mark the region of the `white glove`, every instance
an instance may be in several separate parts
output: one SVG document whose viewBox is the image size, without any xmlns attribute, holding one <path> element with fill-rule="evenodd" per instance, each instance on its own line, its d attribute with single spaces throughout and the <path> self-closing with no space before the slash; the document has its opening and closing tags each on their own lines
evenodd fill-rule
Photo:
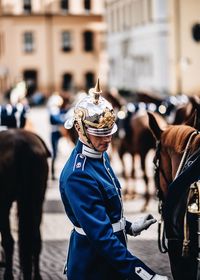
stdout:
<svg viewBox="0 0 200 280">
<path fill-rule="evenodd" d="M 168 280 L 168 277 L 166 276 L 164 276 L 156 274 L 157 275 L 153 275 L 155 276 L 151 279 L 154 280 Z"/>
<path fill-rule="evenodd" d="M 133 222 L 131 226 L 132 234 L 135 236 L 139 235 L 142 231 L 148 229 L 150 225 L 154 224 L 157 220 L 150 214 L 148 214 L 143 217 L 138 218 Z"/>
</svg>

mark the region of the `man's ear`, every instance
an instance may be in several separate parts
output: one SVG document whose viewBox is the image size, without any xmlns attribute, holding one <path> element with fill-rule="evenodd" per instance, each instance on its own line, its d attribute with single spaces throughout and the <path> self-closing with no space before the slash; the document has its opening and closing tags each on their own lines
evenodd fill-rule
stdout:
<svg viewBox="0 0 200 280">
<path fill-rule="evenodd" d="M 74 126 L 78 133 L 79 131 L 80 133 L 80 127 L 77 121 L 74 125 Z"/>
</svg>

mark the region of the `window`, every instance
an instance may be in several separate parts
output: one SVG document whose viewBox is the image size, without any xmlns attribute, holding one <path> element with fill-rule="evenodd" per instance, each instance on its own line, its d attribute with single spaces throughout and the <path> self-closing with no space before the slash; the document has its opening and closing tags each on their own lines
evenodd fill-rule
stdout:
<svg viewBox="0 0 200 280">
<path fill-rule="evenodd" d="M 24 12 L 29 13 L 30 13 L 32 9 L 31 4 L 31 0 L 24 0 L 23 3 Z"/>
<path fill-rule="evenodd" d="M 83 36 L 84 38 L 84 50 L 87 51 L 92 51 L 93 49 L 93 32 L 89 31 L 85 31 L 87 32 L 84 32 Z"/>
<path fill-rule="evenodd" d="M 94 87 L 94 74 L 91 72 L 87 72 L 85 76 L 85 84 L 86 90 L 88 90 L 93 87 Z"/>
<path fill-rule="evenodd" d="M 84 0 L 84 9 L 89 12 L 91 9 L 91 1 L 89 0 Z"/>
<path fill-rule="evenodd" d="M 63 75 L 63 79 L 62 88 L 64 90 L 68 90 L 72 89 L 72 74 L 68 73 L 66 73 Z"/>
<path fill-rule="evenodd" d="M 24 43 L 23 48 L 24 48 L 24 52 L 29 53 L 33 52 L 34 48 L 34 42 L 33 33 L 31 32 L 25 32 L 24 35 L 24 39 L 23 37 L 24 42 L 22 43 Z"/>
<path fill-rule="evenodd" d="M 35 70 L 25 70 L 23 74 L 24 81 L 26 82 L 27 88 L 27 97 L 28 97 L 32 96 L 37 89 L 37 71 Z"/>
<path fill-rule="evenodd" d="M 72 47 L 72 45 L 71 32 L 67 31 L 63 31 L 65 32 L 62 32 L 62 48 L 63 52 L 67 52 L 71 51 Z"/>
<path fill-rule="evenodd" d="M 60 3 L 60 7 L 62 11 L 68 11 L 69 7 L 69 1 L 67 0 L 61 0 Z"/>
</svg>

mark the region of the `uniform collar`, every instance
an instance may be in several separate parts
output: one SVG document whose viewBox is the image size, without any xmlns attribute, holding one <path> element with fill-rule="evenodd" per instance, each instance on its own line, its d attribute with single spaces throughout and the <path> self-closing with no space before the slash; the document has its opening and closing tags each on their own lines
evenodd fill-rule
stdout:
<svg viewBox="0 0 200 280">
<path fill-rule="evenodd" d="M 97 159 L 102 158 L 103 153 L 101 152 L 99 152 L 89 147 L 83 143 L 79 140 L 77 144 L 79 152 L 80 152 L 84 155 L 90 158 L 95 158 Z"/>
</svg>

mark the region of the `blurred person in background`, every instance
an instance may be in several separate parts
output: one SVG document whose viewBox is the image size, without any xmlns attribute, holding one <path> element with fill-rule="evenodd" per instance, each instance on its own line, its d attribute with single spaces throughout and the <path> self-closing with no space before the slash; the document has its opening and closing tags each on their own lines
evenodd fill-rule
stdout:
<svg viewBox="0 0 200 280">
<path fill-rule="evenodd" d="M 58 143 L 60 138 L 65 135 L 64 127 L 63 127 L 65 120 L 66 113 L 67 113 L 71 105 L 70 104 L 70 93 L 68 92 L 61 92 L 63 93 L 54 92 L 50 98 L 49 99 L 47 104 L 49 115 L 49 119 L 51 127 L 51 137 L 52 155 L 52 159 L 51 170 L 52 180 L 55 180 L 55 162 L 57 155 L 58 147 Z"/>
<path fill-rule="evenodd" d="M 101 90 L 98 79 L 96 86 L 89 91 L 89 95 L 80 100 L 76 105 L 74 109 L 74 115 L 65 121 L 65 129 L 71 129 L 74 125 L 80 138 L 71 154 L 62 171 L 60 178 L 60 190 L 61 196 L 65 209 L 67 215 L 74 227 L 71 234 L 68 252 L 67 262 L 65 266 L 65 273 L 68 280 L 108 280 L 112 279 L 119 280 L 125 279 L 146 280 L 166 280 L 169 278 L 157 274 L 127 249 L 127 235 L 136 236 L 146 229 L 156 221 L 150 213 L 131 222 L 127 221 L 124 216 L 121 194 L 121 187 L 119 182 L 113 171 L 106 151 L 111 141 L 113 135 L 117 130 L 117 126 L 115 122 L 115 114 L 112 106 L 106 99 L 101 96 Z"/>
<path fill-rule="evenodd" d="M 8 100 L 4 100 L 6 101 L 4 104 L 0 105 L 0 130 L 2 130 L 10 128 L 23 128 L 28 130 L 32 130 L 32 124 L 28 117 L 28 115 L 30 111 L 30 109 L 27 98 L 27 90 L 26 83 L 24 80 L 20 79 L 15 84 L 10 91 L 9 94 Z"/>
</svg>

